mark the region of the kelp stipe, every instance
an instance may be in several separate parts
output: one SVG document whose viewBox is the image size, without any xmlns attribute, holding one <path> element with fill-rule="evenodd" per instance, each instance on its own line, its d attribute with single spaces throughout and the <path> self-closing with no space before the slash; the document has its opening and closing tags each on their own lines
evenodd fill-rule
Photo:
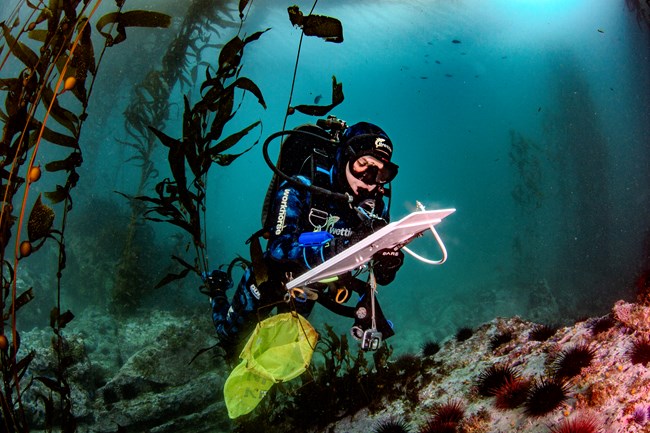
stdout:
<svg viewBox="0 0 650 433">
<path fill-rule="evenodd" d="M 85 84 L 89 74 L 95 79 L 99 63 L 95 61 L 91 37 L 92 28 L 91 21 L 101 1 L 70 4 L 20 3 L 12 14 L 12 24 L 0 23 L 2 34 L 0 72 L 6 70 L 5 66 L 16 61 L 22 69 L 15 78 L 0 78 L 0 90 L 5 94 L 4 103 L 5 113 L 0 110 L 3 129 L 0 145 L 0 175 L 2 198 L 0 213 L 0 256 L 2 295 L 0 299 L 2 317 L 0 345 L 1 369 L 3 384 L 0 390 L 0 406 L 3 432 L 26 432 L 30 430 L 21 397 L 23 389 L 30 389 L 44 406 L 46 430 L 52 431 L 56 424 L 65 432 L 76 431 L 69 385 L 65 379 L 65 372 L 73 360 L 64 350 L 65 340 L 61 331 L 74 317 L 70 311 L 61 312 L 61 276 L 66 263 L 64 235 L 68 211 L 72 209 L 71 192 L 79 178 L 76 170 L 83 161 L 79 140 L 90 93 Z M 57 356 L 56 366 L 49 376 L 30 377 L 27 370 L 35 355 L 32 351 L 23 356 L 20 352 L 20 336 L 16 324 L 17 312 L 39 292 L 30 287 L 18 295 L 17 277 L 20 262 L 42 247 L 48 238 L 57 242 L 59 249 L 57 272 L 57 303 L 50 315 L 50 323 L 54 332 L 53 349 Z M 57 218 L 54 209 L 44 203 L 40 193 L 28 213 L 29 190 L 32 184 L 41 180 L 42 169 L 36 163 L 39 147 L 45 142 L 71 151 L 64 160 L 50 161 L 44 164 L 45 172 L 66 172 L 66 182 L 43 194 L 53 204 L 61 203 L 63 207 L 58 229 L 53 228 Z M 121 4 L 118 11 L 100 18 L 98 24 L 108 46 L 115 44 L 117 39 L 101 30 L 105 27 L 117 27 L 122 41 L 126 38 L 125 28 L 129 26 L 167 26 L 170 18 L 154 12 L 140 11 L 121 13 Z M 21 8 L 31 8 L 26 25 L 21 26 L 18 16 Z M 62 105 L 76 106 L 74 98 L 82 105 L 78 113 Z M 23 239 L 23 227 L 27 218 L 27 238 Z M 16 228 L 13 250 L 10 243 L 15 224 Z M 51 119 L 57 124 L 54 129 L 46 125 Z"/>
</svg>

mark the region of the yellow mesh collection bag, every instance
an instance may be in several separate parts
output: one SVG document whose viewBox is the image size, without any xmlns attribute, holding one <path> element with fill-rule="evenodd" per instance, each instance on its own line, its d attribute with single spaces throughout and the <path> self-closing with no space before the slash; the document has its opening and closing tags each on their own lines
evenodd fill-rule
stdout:
<svg viewBox="0 0 650 433">
<path fill-rule="evenodd" d="M 224 397 L 229 416 L 233 419 L 250 412 L 256 407 L 274 383 L 292 380 L 304 372 L 310 363 L 313 352 L 318 339 L 318 334 L 308 321 L 298 313 L 283 313 L 271 317 L 259 323 L 249 339 L 240 356 L 242 361 L 230 374 L 224 385 Z"/>
</svg>

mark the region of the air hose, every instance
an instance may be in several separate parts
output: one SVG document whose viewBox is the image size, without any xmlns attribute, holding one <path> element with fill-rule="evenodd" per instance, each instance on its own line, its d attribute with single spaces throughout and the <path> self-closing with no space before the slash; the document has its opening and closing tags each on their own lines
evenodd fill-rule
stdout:
<svg viewBox="0 0 650 433">
<path fill-rule="evenodd" d="M 272 161 L 268 153 L 268 147 L 271 141 L 279 137 L 287 135 L 298 134 L 308 136 L 315 139 L 326 141 L 331 144 L 331 140 L 310 132 L 299 130 L 284 130 L 272 134 L 263 142 L 263 156 L 265 161 L 272 171 L 282 179 L 297 187 L 307 189 L 312 193 L 324 195 L 335 200 L 341 200 L 351 204 L 353 197 L 349 194 L 338 193 L 313 185 L 307 184 L 294 177 L 288 175 L 280 170 Z"/>
</svg>

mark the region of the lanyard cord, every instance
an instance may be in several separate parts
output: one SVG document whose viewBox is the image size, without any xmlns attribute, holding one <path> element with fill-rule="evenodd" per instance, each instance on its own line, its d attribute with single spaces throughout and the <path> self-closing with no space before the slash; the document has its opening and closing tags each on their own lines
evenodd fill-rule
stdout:
<svg viewBox="0 0 650 433">
<path fill-rule="evenodd" d="M 291 87 L 289 97 L 288 103 L 283 122 L 282 130 L 285 130 L 288 116 L 290 111 L 295 84 L 298 66 L 304 34 L 304 29 L 301 33 L 299 43 L 293 74 Z M 317 4 L 319 0 L 315 0 L 310 11 L 308 15 L 311 15 Z"/>
<path fill-rule="evenodd" d="M 370 286 L 371 308 L 371 326 L 372 330 L 377 330 L 376 325 L 375 302 L 375 297 L 376 289 L 377 285 L 373 270 L 370 268 L 369 282 Z"/>
</svg>

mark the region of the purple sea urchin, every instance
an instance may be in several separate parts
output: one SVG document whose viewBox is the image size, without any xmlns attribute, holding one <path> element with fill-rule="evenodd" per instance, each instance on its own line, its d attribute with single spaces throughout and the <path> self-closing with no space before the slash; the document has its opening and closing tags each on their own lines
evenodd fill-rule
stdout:
<svg viewBox="0 0 650 433">
<path fill-rule="evenodd" d="M 591 330 L 593 335 L 597 335 L 606 331 L 612 328 L 616 324 L 616 320 L 610 314 L 597 319 L 591 323 Z"/>
<path fill-rule="evenodd" d="M 557 332 L 558 327 L 554 325 L 541 324 L 543 325 L 537 325 L 530 331 L 529 336 L 529 340 L 536 341 L 546 341 Z"/>
<path fill-rule="evenodd" d="M 595 349 L 591 348 L 588 344 L 579 344 L 579 345 L 563 350 L 559 355 L 553 364 L 552 368 L 555 379 L 562 379 L 574 377 L 579 374 L 584 367 L 589 367 L 595 356 Z"/>
<path fill-rule="evenodd" d="M 498 334 L 493 336 L 490 340 L 489 346 L 492 351 L 496 350 L 498 347 L 512 340 L 513 336 L 512 332 L 508 331 Z"/>
<path fill-rule="evenodd" d="M 636 423 L 641 425 L 645 425 L 648 421 L 650 407 L 646 407 L 645 405 L 640 404 L 635 406 L 634 411 L 632 414 L 632 420 Z"/>
<path fill-rule="evenodd" d="M 550 427 L 550 433 L 595 433 L 599 430 L 599 426 L 595 419 L 590 417 L 582 416 L 570 420 L 566 419 L 557 425 Z"/>
<path fill-rule="evenodd" d="M 457 342 L 462 342 L 467 340 L 471 337 L 472 337 L 474 330 L 468 327 L 461 327 L 457 332 L 455 336 L 455 338 Z"/>
<path fill-rule="evenodd" d="M 525 404 L 525 413 L 530 416 L 542 416 L 558 408 L 568 397 L 568 383 L 556 379 L 542 378 L 533 384 L 528 394 Z"/>
<path fill-rule="evenodd" d="M 498 389 L 496 393 L 495 406 L 499 409 L 513 409 L 520 406 L 525 403 L 531 385 L 529 379 L 517 377 L 513 379 L 506 379 L 506 382 L 500 387 Z"/>
<path fill-rule="evenodd" d="M 422 349 L 422 354 L 424 357 L 428 357 L 432 356 L 437 353 L 440 349 L 440 345 L 437 342 L 433 341 L 428 341 L 423 344 L 421 351 Z"/>
<path fill-rule="evenodd" d="M 397 370 L 409 371 L 418 370 L 421 366 L 421 359 L 417 355 L 410 353 L 404 353 L 397 357 L 393 365 Z"/>
<path fill-rule="evenodd" d="M 495 396 L 499 389 L 508 381 L 512 381 L 518 378 L 519 374 L 517 370 L 508 365 L 500 364 L 490 366 L 480 373 L 477 380 L 477 389 L 480 395 L 487 396 Z"/>
<path fill-rule="evenodd" d="M 392 419 L 385 420 L 378 423 L 374 430 L 374 433 L 408 433 L 411 431 L 411 427 L 406 421 L 401 418 L 394 419 L 390 418 Z"/>
<path fill-rule="evenodd" d="M 629 357 L 630 361 L 634 364 L 642 364 L 646 367 L 650 361 L 650 338 L 648 335 L 644 335 L 639 338 L 635 340 L 629 352 Z"/>
</svg>

